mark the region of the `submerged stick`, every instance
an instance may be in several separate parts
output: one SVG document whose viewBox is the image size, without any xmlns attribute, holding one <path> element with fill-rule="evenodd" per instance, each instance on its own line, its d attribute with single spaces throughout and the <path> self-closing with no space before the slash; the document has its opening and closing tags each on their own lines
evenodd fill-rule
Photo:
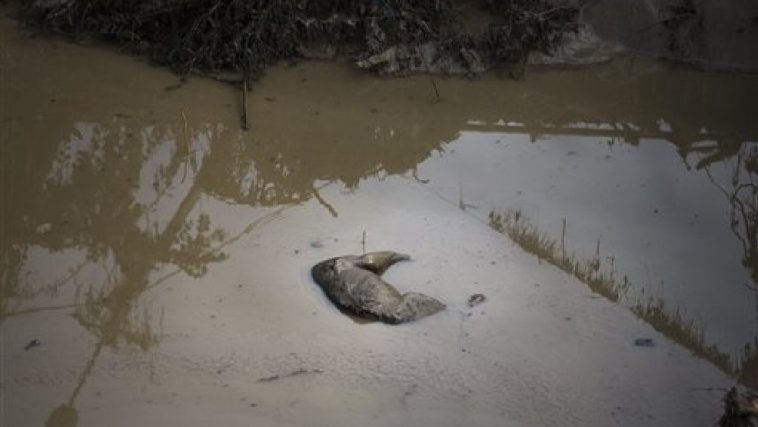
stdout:
<svg viewBox="0 0 758 427">
<path fill-rule="evenodd" d="M 566 219 L 564 216 L 562 224 L 561 245 L 561 254 L 562 258 L 561 261 L 565 261 L 566 260 L 565 249 L 565 245 L 566 225 Z"/>
<path fill-rule="evenodd" d="M 249 77 L 245 76 L 242 82 L 242 101 L 243 113 L 242 115 L 243 129 L 248 131 L 249 127 L 247 105 L 248 78 Z"/>
<path fill-rule="evenodd" d="M 436 98 L 434 102 L 439 102 L 441 98 L 435 81 L 434 79 L 430 77 L 430 80 L 434 90 Z"/>
<path fill-rule="evenodd" d="M 301 368 L 295 371 L 285 374 L 269 376 L 270 377 L 261 378 L 256 382 L 270 382 L 286 378 L 304 374 L 321 374 L 325 372 L 320 369 L 315 369 L 309 370 Z"/>
<path fill-rule="evenodd" d="M 189 166 L 191 155 L 191 147 L 188 134 L 188 124 L 186 115 L 183 109 L 180 107 L 180 114 L 182 118 L 183 122 L 183 138 L 185 143 L 187 154 L 184 164 L 183 173 L 181 180 L 182 184 L 186 177 Z"/>
<path fill-rule="evenodd" d="M 313 188 L 312 193 L 314 196 L 319 202 L 319 203 L 327 209 L 334 218 L 338 217 L 338 213 L 335 208 L 324 199 L 323 199 L 319 193 L 316 188 Z"/>
<path fill-rule="evenodd" d="M 183 135 L 187 152 L 188 157 L 191 151 L 191 147 L 188 135 L 188 123 L 186 115 L 183 109 L 180 108 L 180 114 L 182 118 L 183 124 Z"/>
</svg>

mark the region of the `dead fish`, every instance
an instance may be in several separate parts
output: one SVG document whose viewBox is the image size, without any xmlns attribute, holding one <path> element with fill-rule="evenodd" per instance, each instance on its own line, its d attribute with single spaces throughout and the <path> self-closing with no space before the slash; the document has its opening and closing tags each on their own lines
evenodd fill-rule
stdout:
<svg viewBox="0 0 758 427">
<path fill-rule="evenodd" d="M 445 308 L 445 304 L 429 296 L 413 292 L 402 294 L 380 277 L 392 264 L 404 260 L 409 260 L 410 256 L 390 251 L 371 252 L 361 256 L 350 255 L 328 259 L 317 264 L 311 270 L 312 277 L 323 290 L 332 302 L 340 308 L 360 317 L 380 320 L 386 323 L 397 324 L 415 320 L 431 315 Z"/>
</svg>

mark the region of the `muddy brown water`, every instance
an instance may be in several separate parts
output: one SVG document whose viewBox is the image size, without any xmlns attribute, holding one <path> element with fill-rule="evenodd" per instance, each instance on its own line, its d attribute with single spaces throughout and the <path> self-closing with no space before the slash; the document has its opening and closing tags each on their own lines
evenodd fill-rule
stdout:
<svg viewBox="0 0 758 427">
<path fill-rule="evenodd" d="M 755 368 L 755 353 L 743 350 L 758 337 L 755 171 L 750 155 L 758 140 L 754 103 L 758 96 L 755 76 L 694 71 L 634 58 L 579 70 L 531 70 L 524 82 L 491 75 L 475 80 L 433 78 L 441 98 L 437 100 L 431 78 L 378 79 L 342 64 L 310 62 L 272 68 L 249 94 L 250 131 L 240 131 L 240 92 L 225 84 L 196 78 L 177 88 L 175 75 L 106 49 L 26 37 L 5 18 L 0 23 L 1 297 L 3 425 L 205 425 L 209 424 L 363 425 L 502 425 L 687 425 L 718 416 L 720 395 L 704 389 L 730 385 L 734 380 L 701 354 L 706 347 L 730 359 L 724 366 Z M 309 278 L 308 268 L 320 259 L 365 250 L 410 252 L 415 258 L 388 271 L 388 280 L 447 302 L 449 310 L 417 323 L 398 327 L 353 322 L 331 306 Z M 600 268 L 630 285 L 618 303 L 611 302 L 486 226 L 491 212 L 516 211 L 575 259 L 601 258 Z M 635 317 L 628 307 L 661 303 L 678 318 L 672 327 L 660 319 Z M 472 309 L 465 302 L 474 292 L 487 295 L 486 302 Z M 654 338 L 652 349 L 634 347 L 635 338 Z M 682 331 L 701 345 L 687 346 Z"/>
</svg>

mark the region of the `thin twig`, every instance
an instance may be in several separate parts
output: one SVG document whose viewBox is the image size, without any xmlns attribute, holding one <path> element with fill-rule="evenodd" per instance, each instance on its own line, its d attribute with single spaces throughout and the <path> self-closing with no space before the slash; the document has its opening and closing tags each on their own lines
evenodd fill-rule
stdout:
<svg viewBox="0 0 758 427">
<path fill-rule="evenodd" d="M 564 216 L 562 223 L 561 247 L 562 257 L 561 261 L 563 261 L 566 259 L 565 250 L 565 245 L 566 225 L 566 219 Z"/>
<path fill-rule="evenodd" d="M 183 175 L 181 181 L 183 183 L 186 177 L 189 165 L 190 158 L 191 152 L 191 147 L 188 134 L 188 124 L 186 115 L 183 109 L 180 108 L 180 112 L 183 122 L 183 136 L 185 143 L 187 155 L 186 160 L 184 164 L 184 168 Z"/>
<path fill-rule="evenodd" d="M 312 193 L 317 200 L 318 200 L 320 204 L 326 208 L 333 217 L 338 217 L 338 213 L 335 208 L 324 199 L 323 199 L 316 188 L 313 188 Z"/>
<path fill-rule="evenodd" d="M 4 315 L 4 318 L 6 318 L 26 314 L 34 313 L 44 311 L 56 310 L 70 308 L 74 308 L 79 306 L 76 304 L 63 304 L 65 305 L 51 306 L 45 306 L 35 307 L 9 312 Z"/>
<path fill-rule="evenodd" d="M 249 127 L 248 117 L 247 102 L 248 80 L 247 75 L 244 75 L 242 83 L 242 101 L 243 113 L 242 117 L 243 123 L 243 129 L 248 131 Z"/>
<path fill-rule="evenodd" d="M 268 377 L 261 378 L 256 382 L 270 382 L 299 375 L 306 374 L 321 374 L 325 372 L 320 369 L 315 369 L 309 370 L 301 368 L 297 370 L 290 373 L 277 375 L 273 375 Z"/>
<path fill-rule="evenodd" d="M 440 101 L 440 95 L 438 89 L 438 88 L 434 79 L 430 77 L 430 81 L 434 90 L 436 98 L 434 102 L 436 103 Z"/>
<path fill-rule="evenodd" d="M 414 167 L 414 168 L 412 172 L 412 177 L 418 182 L 425 184 L 429 183 L 431 181 L 428 179 L 422 179 L 418 177 L 418 172 L 417 167 Z"/>
<path fill-rule="evenodd" d="M 366 230 L 363 230 L 362 237 L 362 246 L 363 254 L 367 253 L 366 252 Z"/>
<path fill-rule="evenodd" d="M 572 6 L 559 6 L 548 10 L 538 13 L 531 14 L 532 16 L 540 18 L 543 16 L 556 12 L 560 10 L 572 10 L 575 8 Z"/>
</svg>

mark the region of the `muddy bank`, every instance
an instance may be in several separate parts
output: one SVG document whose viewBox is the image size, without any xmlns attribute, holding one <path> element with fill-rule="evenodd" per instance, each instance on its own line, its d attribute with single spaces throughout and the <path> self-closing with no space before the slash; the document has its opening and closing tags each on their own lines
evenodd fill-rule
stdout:
<svg viewBox="0 0 758 427">
<path fill-rule="evenodd" d="M 50 33 L 62 34 L 78 39 L 89 37 L 100 39 L 170 67 L 185 76 L 194 70 L 206 73 L 233 72 L 247 79 L 258 77 L 265 68 L 280 61 L 302 57 L 345 58 L 364 68 L 373 68 L 387 74 L 400 74 L 412 72 L 478 73 L 492 67 L 521 67 L 532 51 L 548 53 L 560 44 L 564 35 L 575 30 L 577 9 L 566 3 L 539 1 L 512 1 L 507 3 L 487 1 L 403 1 L 359 3 L 346 1 L 318 2 L 300 2 L 288 0 L 269 2 L 254 2 L 238 0 L 210 1 L 137 1 L 114 5 L 91 0 L 56 0 L 50 1 L 17 2 L 18 17 L 34 28 Z M 472 28 L 466 26 L 469 16 L 484 16 L 485 20 Z"/>
<path fill-rule="evenodd" d="M 671 60 L 713 69 L 734 69 L 750 71 L 758 70 L 758 56 L 755 51 L 758 44 L 758 4 L 749 0 L 742 0 L 726 2 L 715 2 L 704 0 L 656 0 L 637 2 L 608 0 L 582 2 L 581 21 L 591 25 L 603 39 L 620 44 L 633 51 Z"/>
<path fill-rule="evenodd" d="M 360 67 L 395 76 L 418 72 L 474 75 L 493 68 L 509 70 L 512 76 L 522 76 L 526 62 L 554 65 L 586 65 L 605 61 L 625 50 L 707 68 L 755 70 L 758 66 L 753 52 L 758 42 L 758 7 L 749 0 L 720 5 L 700 0 L 660 0 L 632 3 L 611 0 L 591 1 L 473 1 L 376 2 L 368 4 L 349 2 L 301 3 L 291 1 L 251 2 L 233 0 L 193 2 L 179 0 L 132 2 L 115 7 L 91 0 L 15 2 L 17 14 L 30 28 L 68 37 L 73 40 L 99 39 L 169 67 L 183 76 L 195 71 L 223 79 L 255 79 L 269 65 L 298 58 L 347 59 Z"/>
</svg>

